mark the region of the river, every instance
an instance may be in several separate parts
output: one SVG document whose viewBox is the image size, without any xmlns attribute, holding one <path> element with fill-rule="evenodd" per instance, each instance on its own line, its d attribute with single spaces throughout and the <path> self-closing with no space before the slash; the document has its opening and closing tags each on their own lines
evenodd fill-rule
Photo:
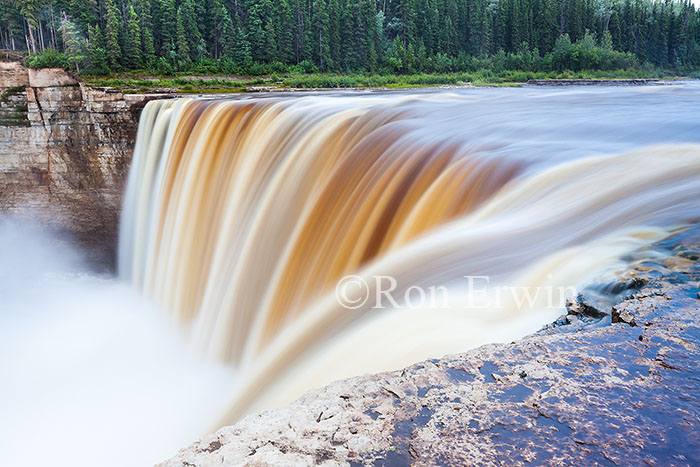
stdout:
<svg viewBox="0 0 700 467">
<path fill-rule="evenodd" d="M 193 439 L 249 412 L 290 402 L 307 390 L 343 377 L 391 369 L 491 342 L 507 342 L 535 331 L 562 313 L 563 299 L 619 264 L 626 253 L 662 237 L 671 229 L 700 220 L 700 84 L 693 82 L 637 87 L 492 88 L 377 92 L 328 92 L 151 102 L 144 110 L 125 199 L 120 240 L 119 277 L 97 275 L 84 266 L 78 251 L 50 249 L 52 233 L 7 219 L 0 224 L 1 370 L 5 382 L 0 433 L 8 465 L 148 465 L 167 457 Z M 518 294 L 534 290 L 548 291 L 531 299 Z"/>
</svg>

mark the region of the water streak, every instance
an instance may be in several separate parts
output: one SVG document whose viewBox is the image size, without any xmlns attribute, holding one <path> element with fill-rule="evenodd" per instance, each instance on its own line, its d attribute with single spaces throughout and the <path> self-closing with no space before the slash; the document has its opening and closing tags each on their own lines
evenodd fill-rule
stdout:
<svg viewBox="0 0 700 467">
<path fill-rule="evenodd" d="M 412 286 L 444 286 L 457 290 L 464 275 L 489 275 L 493 283 L 517 282 L 531 286 L 580 284 L 629 249 L 659 237 L 663 228 L 696 219 L 700 197 L 700 145 L 659 145 L 616 154 L 635 147 L 623 140 L 640 130 L 620 124 L 616 132 L 580 144 L 577 151 L 562 149 L 562 141 L 540 129 L 514 143 L 498 131 L 497 114 L 489 115 L 501 98 L 441 94 L 410 96 L 313 97 L 228 100 L 187 99 L 150 102 L 143 112 L 124 209 L 120 245 L 120 274 L 172 312 L 207 354 L 245 369 L 247 374 L 230 412 L 231 419 L 251 409 L 278 404 L 312 386 L 357 373 L 392 368 L 422 358 L 460 350 L 490 340 L 516 337 L 544 322 L 553 312 L 524 314 L 516 303 L 486 313 L 454 303 L 442 310 L 375 310 L 368 304 L 351 312 L 340 305 L 333 292 L 337 281 L 347 274 L 357 274 L 369 282 L 377 275 L 396 277 L 398 296 Z M 582 130 L 570 125 L 578 109 L 570 108 L 551 124 L 570 136 Z M 698 141 L 683 123 L 673 133 L 679 141 Z M 655 140 L 654 131 L 635 138 L 643 143 L 667 142 L 668 134 Z M 559 109 L 565 109 L 569 94 L 554 95 Z M 483 109 L 482 119 L 464 119 L 469 110 Z M 548 98 L 535 93 L 529 100 Z M 510 126 L 523 123 L 511 117 Z M 678 122 L 685 117 L 679 106 Z"/>
</svg>

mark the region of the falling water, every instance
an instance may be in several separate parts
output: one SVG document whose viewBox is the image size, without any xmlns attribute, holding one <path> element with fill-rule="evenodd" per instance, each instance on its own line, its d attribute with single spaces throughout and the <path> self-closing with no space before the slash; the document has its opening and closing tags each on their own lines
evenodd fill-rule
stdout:
<svg viewBox="0 0 700 467">
<path fill-rule="evenodd" d="M 625 252 L 662 236 L 667 228 L 696 220 L 700 214 L 700 145 L 698 118 L 698 88 L 691 85 L 672 89 L 656 88 L 548 91 L 493 91 L 404 95 L 315 95 L 299 98 L 278 96 L 262 99 L 185 99 L 150 102 L 143 111 L 125 200 L 120 237 L 119 273 L 168 311 L 189 332 L 191 341 L 206 355 L 241 369 L 242 378 L 225 420 L 231 421 L 244 413 L 290 401 L 308 389 L 342 377 L 394 368 L 488 342 L 515 338 L 533 331 L 562 311 L 538 303 L 525 307 L 510 300 L 496 310 L 467 305 L 464 276 L 489 276 L 489 291 L 496 284 L 563 287 L 583 285 Z M 369 296 L 376 296 L 377 277 L 395 278 L 397 303 L 379 310 L 371 300 L 352 311 L 338 302 L 335 292 L 337 282 L 349 274 L 365 280 Z M 400 299 L 416 287 L 444 287 L 451 292 L 448 304 L 412 307 Z"/>
</svg>

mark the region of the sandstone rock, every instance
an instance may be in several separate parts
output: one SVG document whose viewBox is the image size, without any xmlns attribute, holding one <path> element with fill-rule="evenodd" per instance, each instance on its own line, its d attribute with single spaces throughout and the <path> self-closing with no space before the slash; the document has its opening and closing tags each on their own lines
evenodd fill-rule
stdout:
<svg viewBox="0 0 700 467">
<path fill-rule="evenodd" d="M 68 72 L 60 68 L 49 68 L 35 69 L 29 68 L 28 71 L 29 86 L 35 88 L 48 88 L 64 86 L 74 86 L 78 85 L 78 80 Z"/>
<path fill-rule="evenodd" d="M 636 326 L 636 321 L 635 323 L 634 317 L 631 312 L 627 311 L 621 311 L 616 308 L 612 308 L 612 323 L 623 323 L 627 324 L 631 326 Z"/>
<path fill-rule="evenodd" d="M 109 267 L 113 265 L 122 195 L 134 144 L 140 111 L 148 100 L 166 96 L 123 95 L 83 86 L 70 74 L 60 69 L 29 69 L 15 61 L 0 61 L 0 213 L 31 219 L 80 243 L 90 253 L 92 262 Z"/>
</svg>

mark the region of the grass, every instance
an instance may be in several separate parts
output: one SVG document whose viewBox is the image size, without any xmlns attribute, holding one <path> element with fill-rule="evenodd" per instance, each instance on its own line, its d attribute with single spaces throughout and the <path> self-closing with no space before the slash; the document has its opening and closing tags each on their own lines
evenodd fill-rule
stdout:
<svg viewBox="0 0 700 467">
<path fill-rule="evenodd" d="M 6 102 L 10 97 L 24 93 L 26 88 L 25 87 L 26 86 L 21 86 L 17 86 L 6 88 L 0 96 L 0 102 Z"/>
<path fill-rule="evenodd" d="M 90 86 L 115 88 L 127 93 L 171 92 L 184 94 L 191 93 L 204 94 L 252 92 L 257 85 L 266 89 L 330 89 L 375 88 L 398 89 L 445 86 L 515 86 L 533 79 L 607 79 L 664 78 L 664 73 L 657 71 L 648 71 L 637 69 L 628 70 L 600 71 L 595 70 L 576 72 L 533 72 L 514 70 L 506 70 L 500 71 L 488 70 L 448 73 L 392 74 L 380 74 L 368 73 L 346 74 L 315 73 L 309 74 L 291 73 L 258 77 L 198 76 L 151 76 L 132 73 L 116 76 L 86 77 L 86 81 Z"/>
<path fill-rule="evenodd" d="M 25 92 L 25 86 L 15 86 L 5 89 L 0 95 L 0 126 L 29 126 L 30 123 L 27 117 L 27 110 L 26 98 L 18 102 L 15 96 L 19 96 Z"/>
</svg>

